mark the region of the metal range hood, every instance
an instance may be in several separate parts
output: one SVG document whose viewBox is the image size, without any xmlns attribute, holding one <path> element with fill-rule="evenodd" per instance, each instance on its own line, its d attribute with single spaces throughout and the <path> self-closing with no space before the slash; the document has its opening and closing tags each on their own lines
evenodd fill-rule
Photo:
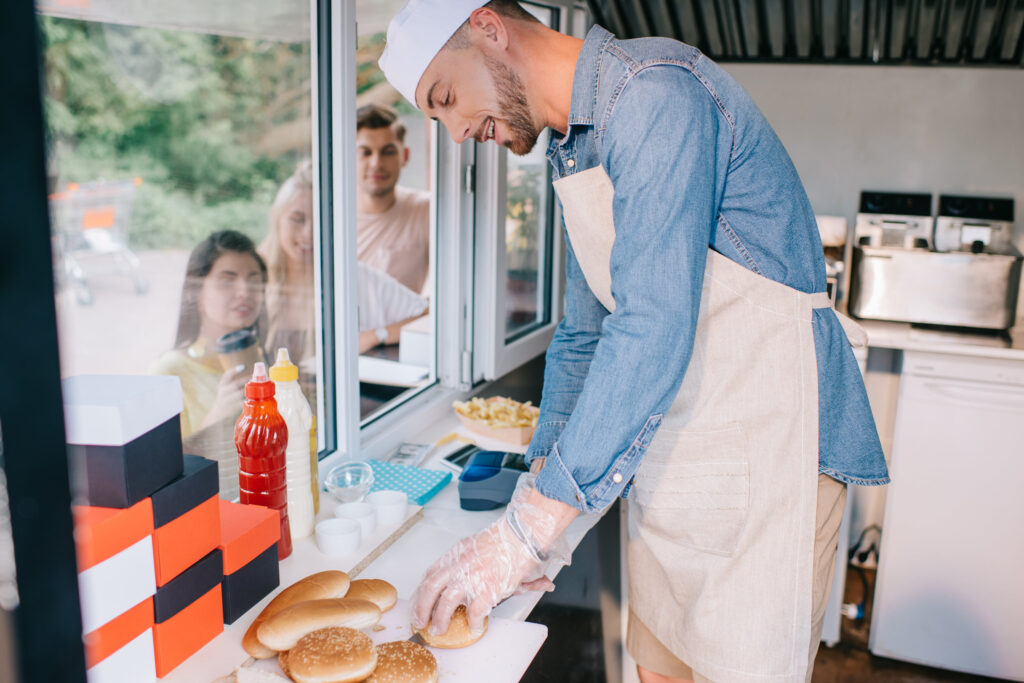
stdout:
<svg viewBox="0 0 1024 683">
<path fill-rule="evenodd" d="M 911 65 L 1024 67 L 1024 0 L 585 0 L 594 21 L 621 37 L 666 36 L 694 45 L 716 61 L 728 61 Z"/>
</svg>

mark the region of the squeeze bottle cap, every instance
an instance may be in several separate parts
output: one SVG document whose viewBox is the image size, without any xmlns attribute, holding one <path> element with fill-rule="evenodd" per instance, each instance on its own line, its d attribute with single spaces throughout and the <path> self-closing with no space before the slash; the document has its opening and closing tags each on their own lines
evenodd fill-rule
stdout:
<svg viewBox="0 0 1024 683">
<path fill-rule="evenodd" d="M 261 360 L 254 364 L 253 374 L 251 379 L 245 386 L 245 394 L 247 398 L 254 399 L 262 399 L 273 398 L 275 391 L 274 384 L 268 379 L 266 366 Z"/>
<path fill-rule="evenodd" d="M 275 363 L 269 370 L 270 379 L 275 382 L 298 381 L 298 367 L 291 362 L 287 347 L 279 347 L 277 354 L 277 358 Z"/>
</svg>

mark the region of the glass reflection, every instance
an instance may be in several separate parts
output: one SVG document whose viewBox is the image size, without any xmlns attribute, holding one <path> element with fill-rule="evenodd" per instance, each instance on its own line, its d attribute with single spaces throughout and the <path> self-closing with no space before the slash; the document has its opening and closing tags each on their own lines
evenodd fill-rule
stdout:
<svg viewBox="0 0 1024 683">
<path fill-rule="evenodd" d="M 281 185 L 270 208 L 269 229 L 258 250 L 266 261 L 269 274 L 267 293 L 267 304 L 269 323 L 266 347 L 273 356 L 277 348 L 288 348 L 292 360 L 300 369 L 300 382 L 307 387 L 315 383 L 316 364 L 315 359 L 314 277 L 313 172 L 311 162 L 305 159 Z"/>
<path fill-rule="evenodd" d="M 237 496 L 237 462 L 232 431 L 242 404 L 242 389 L 256 359 L 272 358 L 279 345 L 288 347 L 313 406 L 318 365 L 315 356 L 313 245 L 320 229 L 312 223 L 313 172 L 310 163 L 313 124 L 308 4 L 282 0 L 250 4 L 243 13 L 211 12 L 202 4 L 167 8 L 144 3 L 129 3 L 116 24 L 107 22 L 102 7 L 83 4 L 53 6 L 40 1 L 51 200 L 62 375 L 166 373 L 180 378 L 183 390 L 182 434 L 186 451 L 219 461 L 222 498 Z"/>
<path fill-rule="evenodd" d="M 233 439 L 233 429 L 241 409 L 244 387 L 256 361 L 265 361 L 259 332 L 266 327 L 265 289 L 267 282 L 267 268 L 251 240 L 237 231 L 218 231 L 193 248 L 187 263 L 174 348 L 162 354 L 148 370 L 153 374 L 175 375 L 181 380 L 184 409 L 181 415 L 181 427 L 186 452 L 200 454 L 218 462 L 221 496 L 230 500 L 238 495 L 238 461 Z"/>
</svg>

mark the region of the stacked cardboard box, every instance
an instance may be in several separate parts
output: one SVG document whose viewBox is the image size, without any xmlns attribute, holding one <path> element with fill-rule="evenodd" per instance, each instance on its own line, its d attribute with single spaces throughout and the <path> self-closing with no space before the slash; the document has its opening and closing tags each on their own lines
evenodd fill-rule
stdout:
<svg viewBox="0 0 1024 683">
<path fill-rule="evenodd" d="M 276 511 L 224 502 L 217 497 L 219 481 L 216 462 L 182 453 L 179 418 L 182 405 L 180 384 L 176 377 L 81 376 L 64 380 L 67 434 L 77 485 L 77 500 L 86 504 L 74 506 L 80 589 L 89 683 L 147 683 L 167 674 L 278 585 L 277 543 L 279 531 Z M 220 533 L 222 516 L 225 520 L 225 534 Z"/>
<path fill-rule="evenodd" d="M 279 585 L 279 565 L 277 555 L 277 542 L 280 536 L 279 512 L 259 506 L 244 505 L 220 501 L 221 542 L 220 547 L 223 558 L 223 575 L 222 586 L 224 623 L 231 624 Z"/>
<path fill-rule="evenodd" d="M 218 470 L 215 462 L 191 455 L 185 455 L 182 475 L 151 495 L 154 520 L 153 545 L 156 586 L 154 639 L 157 676 L 163 677 L 223 630 L 221 584 L 223 573 L 221 554 L 218 548 L 221 536 L 218 500 Z"/>
<path fill-rule="evenodd" d="M 146 498 L 130 508 L 122 509 L 76 506 L 74 510 L 76 547 L 79 567 L 79 589 L 89 683 L 153 682 L 156 678 L 153 633 L 154 620 L 153 599 L 156 589 L 152 540 L 153 520 L 150 501 Z"/>
</svg>

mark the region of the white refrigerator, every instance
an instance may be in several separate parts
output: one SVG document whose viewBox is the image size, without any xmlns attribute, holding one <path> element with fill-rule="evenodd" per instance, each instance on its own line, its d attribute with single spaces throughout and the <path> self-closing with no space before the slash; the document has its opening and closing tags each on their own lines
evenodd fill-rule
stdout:
<svg viewBox="0 0 1024 683">
<path fill-rule="evenodd" d="M 907 351 L 904 356 L 891 468 L 870 633 L 869 648 L 875 655 L 975 674 L 1024 681 L 1024 360 L 986 358 Z"/>
</svg>

